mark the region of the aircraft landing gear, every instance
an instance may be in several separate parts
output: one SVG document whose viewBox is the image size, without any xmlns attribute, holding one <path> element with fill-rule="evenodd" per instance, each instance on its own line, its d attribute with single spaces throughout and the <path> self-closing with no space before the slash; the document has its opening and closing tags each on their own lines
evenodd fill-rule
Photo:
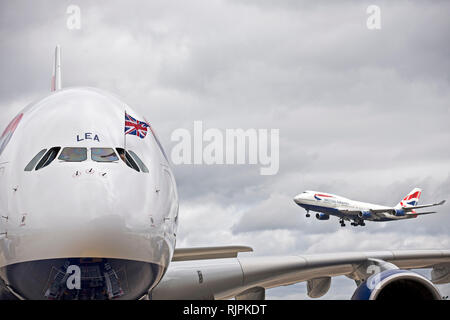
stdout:
<svg viewBox="0 0 450 320">
<path fill-rule="evenodd" d="M 309 210 L 306 210 L 306 217 L 309 218 L 310 217 Z"/>
<path fill-rule="evenodd" d="M 345 227 L 346 226 L 344 220 L 342 219 L 339 220 L 341 227 Z"/>
</svg>

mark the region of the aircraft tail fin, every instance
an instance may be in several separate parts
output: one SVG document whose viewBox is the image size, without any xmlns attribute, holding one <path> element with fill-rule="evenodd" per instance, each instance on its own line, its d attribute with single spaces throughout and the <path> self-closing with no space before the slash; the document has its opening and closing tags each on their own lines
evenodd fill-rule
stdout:
<svg viewBox="0 0 450 320">
<path fill-rule="evenodd" d="M 61 52 L 60 47 L 58 44 L 55 49 L 55 55 L 54 60 L 53 71 L 51 87 L 51 91 L 56 91 L 61 89 Z"/>
<path fill-rule="evenodd" d="M 414 188 L 411 192 L 406 195 L 395 207 L 396 208 L 405 208 L 417 206 L 418 203 L 422 192 L 422 189 L 418 188 Z"/>
</svg>

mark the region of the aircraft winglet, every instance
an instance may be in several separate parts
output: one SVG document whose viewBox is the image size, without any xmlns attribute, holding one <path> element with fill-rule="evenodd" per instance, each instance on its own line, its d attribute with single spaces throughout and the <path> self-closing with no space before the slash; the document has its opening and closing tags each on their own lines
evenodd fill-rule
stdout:
<svg viewBox="0 0 450 320">
<path fill-rule="evenodd" d="M 55 54 L 53 70 L 52 82 L 51 91 L 56 91 L 61 89 L 61 52 L 60 47 L 58 44 L 55 49 Z"/>
</svg>

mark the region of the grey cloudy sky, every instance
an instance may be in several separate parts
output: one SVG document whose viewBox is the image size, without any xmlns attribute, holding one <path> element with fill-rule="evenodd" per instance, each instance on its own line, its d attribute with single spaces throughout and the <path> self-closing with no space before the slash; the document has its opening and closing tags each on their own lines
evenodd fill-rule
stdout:
<svg viewBox="0 0 450 320">
<path fill-rule="evenodd" d="M 450 130 L 448 124 L 450 117 L 450 42 L 450 3 L 446 1 L 262 1 L 250 0 L 166 1 L 33 1 L 0 1 L 1 76 L 0 81 L 0 126 L 4 127 L 21 108 L 49 92 L 53 51 L 56 44 L 62 45 L 63 86 L 95 86 L 117 94 L 149 120 L 157 131 L 169 155 L 174 144 L 169 136 L 177 127 L 192 130 L 194 120 L 202 120 L 204 128 L 247 128 L 280 129 L 280 170 L 276 176 L 260 176 L 259 166 L 245 165 L 174 165 L 180 198 L 179 246 L 240 244 L 253 246 L 256 255 L 316 253 L 361 250 L 450 248 L 450 205 L 440 206 L 438 214 L 394 223 L 367 223 L 365 228 L 341 228 L 335 218 L 325 222 L 305 218 L 304 212 L 292 202 L 293 195 L 305 190 L 320 190 L 374 203 L 394 205 L 415 186 L 423 187 L 422 202 L 450 199 Z M 349 298 L 356 287 L 350 279 L 336 278 L 332 290 L 323 298 Z M 267 298 L 305 298 L 305 283 L 268 291 Z M 381 30 L 368 30 L 366 9 L 371 3 L 381 7 Z M 72 3 L 81 8 L 81 30 L 68 30 L 66 9 Z M 440 287 L 445 295 L 450 292 L 449 285 Z"/>
</svg>

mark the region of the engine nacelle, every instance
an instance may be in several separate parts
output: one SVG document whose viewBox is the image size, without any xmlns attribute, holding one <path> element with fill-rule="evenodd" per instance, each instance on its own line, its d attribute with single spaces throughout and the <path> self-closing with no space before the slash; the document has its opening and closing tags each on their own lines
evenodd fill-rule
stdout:
<svg viewBox="0 0 450 320">
<path fill-rule="evenodd" d="M 441 300 L 442 298 L 439 292 L 432 282 L 421 275 L 412 271 L 398 270 L 386 270 L 371 276 L 357 288 L 352 297 L 352 300 L 388 300 L 392 301 L 403 300 Z"/>
<path fill-rule="evenodd" d="M 372 217 L 372 213 L 369 211 L 361 211 L 358 213 L 358 217 L 362 219 L 368 219 Z"/>
<path fill-rule="evenodd" d="M 317 219 L 320 220 L 329 220 L 330 216 L 327 214 L 321 213 L 317 213 L 316 216 Z"/>
<path fill-rule="evenodd" d="M 404 216 L 405 214 L 405 210 L 403 209 L 394 209 L 394 215 L 397 216 Z"/>
</svg>

